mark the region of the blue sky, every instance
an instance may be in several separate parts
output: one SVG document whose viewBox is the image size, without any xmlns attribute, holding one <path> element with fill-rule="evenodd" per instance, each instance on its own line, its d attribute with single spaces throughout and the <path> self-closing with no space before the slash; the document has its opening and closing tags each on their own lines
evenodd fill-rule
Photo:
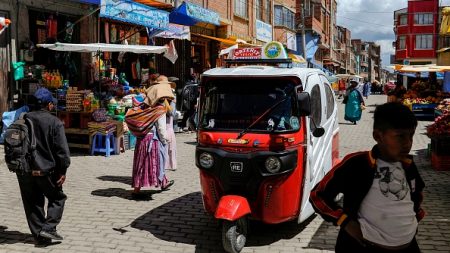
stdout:
<svg viewBox="0 0 450 253">
<path fill-rule="evenodd" d="M 352 38 L 357 39 L 361 39 L 365 41 L 373 41 L 381 46 L 382 64 L 384 66 L 390 65 L 390 55 L 394 53 L 394 50 L 392 44 L 395 38 L 393 30 L 393 11 L 407 7 L 407 0 L 337 0 L 338 4 L 337 17 L 337 24 L 350 29 L 352 33 Z M 450 0 L 440 0 L 440 6 L 450 6 Z"/>
</svg>

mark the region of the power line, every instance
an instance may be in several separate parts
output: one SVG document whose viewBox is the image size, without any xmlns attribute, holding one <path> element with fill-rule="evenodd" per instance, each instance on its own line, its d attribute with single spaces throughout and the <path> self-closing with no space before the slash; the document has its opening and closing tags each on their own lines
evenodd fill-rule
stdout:
<svg viewBox="0 0 450 253">
<path fill-rule="evenodd" d="M 337 15 L 338 17 L 350 20 L 359 22 L 364 23 L 370 24 L 372 25 L 376 25 L 384 27 L 388 27 L 392 28 L 393 26 L 384 25 L 384 24 L 373 23 L 361 20 L 349 18 L 339 15 Z"/>
<path fill-rule="evenodd" d="M 341 11 L 343 10 L 337 12 L 352 13 L 363 13 L 378 14 L 391 14 L 394 12 L 390 11 L 391 12 L 385 11 L 387 12 L 379 11 L 363 11 L 365 10 L 357 11 Z"/>
</svg>

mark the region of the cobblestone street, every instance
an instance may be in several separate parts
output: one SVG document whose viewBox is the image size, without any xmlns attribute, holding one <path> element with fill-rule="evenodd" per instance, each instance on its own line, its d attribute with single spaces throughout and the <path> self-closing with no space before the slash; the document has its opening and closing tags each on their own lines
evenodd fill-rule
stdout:
<svg viewBox="0 0 450 253">
<path fill-rule="evenodd" d="M 195 134 L 179 133 L 177 137 L 178 149 L 178 171 L 168 171 L 168 178 L 176 180 L 170 191 L 147 190 L 149 199 L 138 201 L 131 199 L 131 174 L 133 151 L 109 157 L 73 154 L 64 189 L 68 197 L 63 218 L 58 230 L 64 238 L 63 243 L 43 248 L 35 248 L 26 221 L 17 181 L 15 175 L 9 172 L 4 162 L 3 146 L 0 152 L 0 252 L 126 252 L 223 252 L 221 241 L 221 229 L 213 218 L 206 215 L 203 210 L 197 169 L 194 162 L 195 144 Z M 426 183 L 424 208 L 427 212 L 427 216 L 419 225 L 418 241 L 424 253 L 450 252 L 450 171 L 432 171 L 427 154 L 427 147 L 430 140 L 424 133 L 429 121 L 420 121 L 416 133 L 412 152 L 419 167 L 420 172 Z M 314 216 L 303 224 L 298 225 L 292 222 L 278 225 L 267 225 L 251 222 L 251 233 L 243 252 L 334 252 L 334 245 L 338 229 L 328 223 L 324 223 L 320 217 Z M 363 118 L 356 126 L 343 121 L 343 105 L 339 99 L 340 137 L 340 156 L 342 157 L 350 152 L 370 149 L 375 142 L 372 138 L 372 118 L 375 105 L 386 101 L 385 95 L 371 95 L 366 103 L 367 108 L 363 113 Z"/>
</svg>

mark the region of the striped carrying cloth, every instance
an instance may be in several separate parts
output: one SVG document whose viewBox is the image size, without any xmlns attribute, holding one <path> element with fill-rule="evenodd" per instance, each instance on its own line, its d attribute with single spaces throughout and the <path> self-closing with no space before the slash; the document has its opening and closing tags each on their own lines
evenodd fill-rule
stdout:
<svg viewBox="0 0 450 253">
<path fill-rule="evenodd" d="M 162 115 L 166 113 L 166 109 L 162 106 L 159 106 L 143 108 L 141 107 L 135 107 L 128 110 L 125 116 L 125 121 L 129 129 L 134 136 L 141 138 L 145 137 L 151 130 L 154 124 Z"/>
</svg>

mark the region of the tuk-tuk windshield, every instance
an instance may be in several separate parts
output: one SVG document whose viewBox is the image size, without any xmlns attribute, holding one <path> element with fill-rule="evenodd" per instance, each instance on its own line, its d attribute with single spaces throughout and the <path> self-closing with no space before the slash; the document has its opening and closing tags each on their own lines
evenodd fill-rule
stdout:
<svg viewBox="0 0 450 253">
<path fill-rule="evenodd" d="M 249 126 L 262 115 L 266 113 L 255 125 L 250 128 L 247 132 L 288 131 L 295 131 L 299 129 L 299 123 L 294 89 L 295 85 L 292 81 L 280 79 L 231 79 L 225 80 L 211 80 L 204 85 L 204 94 L 200 111 L 199 127 L 203 129 L 226 131 L 241 131 Z"/>
</svg>

